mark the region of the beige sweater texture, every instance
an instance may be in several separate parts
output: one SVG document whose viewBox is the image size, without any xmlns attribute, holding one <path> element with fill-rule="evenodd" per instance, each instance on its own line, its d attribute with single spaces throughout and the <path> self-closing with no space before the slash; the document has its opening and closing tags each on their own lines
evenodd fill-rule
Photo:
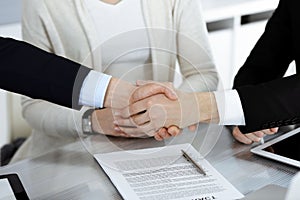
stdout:
<svg viewBox="0 0 300 200">
<path fill-rule="evenodd" d="M 215 66 L 213 60 L 206 27 L 202 14 L 200 0 L 141 0 L 142 6 L 143 17 L 145 21 L 150 42 L 153 80 L 158 81 L 169 82 L 173 81 L 176 62 L 178 62 L 183 79 L 180 89 L 188 91 L 212 91 L 216 90 L 218 82 L 218 78 Z M 99 44 L 96 30 L 83 0 L 24 0 L 22 25 L 23 39 L 28 42 L 40 48 L 83 64 L 101 72 L 103 71 L 101 63 L 101 53 L 96 44 Z M 53 104 L 46 101 L 27 98 L 23 96 L 22 101 L 23 116 L 33 129 L 32 134 L 18 151 L 11 162 L 39 155 L 48 151 L 54 150 L 58 147 L 76 141 L 81 133 L 81 121 L 82 115 L 87 108 L 84 108 L 80 111 L 76 111 Z"/>
</svg>

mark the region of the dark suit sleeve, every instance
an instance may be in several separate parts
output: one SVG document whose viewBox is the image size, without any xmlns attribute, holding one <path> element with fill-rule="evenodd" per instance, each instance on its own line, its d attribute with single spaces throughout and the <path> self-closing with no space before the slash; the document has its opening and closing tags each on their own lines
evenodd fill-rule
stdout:
<svg viewBox="0 0 300 200">
<path fill-rule="evenodd" d="M 51 54 L 37 48 L 29 44 L 11 39 L 0 37 L 0 88 L 13 92 L 25 95 L 32 98 L 45 100 L 64 106 L 71 108 L 80 108 L 78 104 L 80 89 L 85 78 L 90 71 L 89 69 L 69 60 Z"/>
<path fill-rule="evenodd" d="M 239 127 L 243 133 L 247 133 L 255 131 L 274 127 L 278 127 L 288 125 L 300 123 L 300 75 L 299 74 L 257 85 L 240 86 L 242 87 L 237 88 L 242 104 L 244 112 L 246 122 L 246 126 Z"/>
<path fill-rule="evenodd" d="M 289 65 L 295 58 L 293 50 L 293 35 L 291 15 L 290 9 L 291 3 L 300 4 L 292 0 L 281 0 L 278 7 L 269 21 L 263 34 L 255 46 L 245 63 L 239 71 L 235 78 L 234 85 L 240 96 L 243 108 L 246 124 L 247 125 L 238 127 L 243 133 L 247 133 L 263 129 L 297 123 L 300 109 L 299 105 L 299 96 L 300 92 L 299 87 L 299 76 L 295 76 L 282 79 Z"/>
<path fill-rule="evenodd" d="M 278 6 L 273 15 L 268 22 L 265 31 L 251 52 L 249 56 L 244 64 L 238 72 L 235 78 L 234 83 L 234 88 L 245 85 L 251 85 L 266 82 L 283 77 L 289 65 L 294 59 L 293 51 L 293 47 L 291 26 L 291 22 L 288 9 L 286 4 L 291 0 L 281 0 Z"/>
</svg>

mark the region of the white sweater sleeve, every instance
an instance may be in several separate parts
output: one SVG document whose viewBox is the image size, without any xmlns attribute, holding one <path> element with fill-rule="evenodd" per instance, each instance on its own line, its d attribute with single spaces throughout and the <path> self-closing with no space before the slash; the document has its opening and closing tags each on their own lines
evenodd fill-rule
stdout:
<svg viewBox="0 0 300 200">
<path fill-rule="evenodd" d="M 21 102 L 22 106 L 22 111 L 24 119 L 29 123 L 32 128 L 53 136 L 60 135 L 68 136 L 73 135 L 71 136 L 77 135 L 78 132 L 81 132 L 81 118 L 83 113 L 87 108 L 83 107 L 81 111 L 77 111 L 53 104 L 46 101 L 39 100 L 23 97 Z M 35 0 L 25 0 L 23 3 L 23 10 L 22 29 L 23 39 L 28 42 L 49 52 L 54 52 L 53 48 L 54 44 L 52 44 L 46 29 L 53 29 L 51 21 L 49 19 L 48 13 L 44 6 L 43 1 Z M 43 25 L 47 23 L 47 26 Z"/>
<path fill-rule="evenodd" d="M 179 88 L 188 91 L 215 91 L 217 88 L 218 80 L 218 76 L 216 68 L 214 63 L 212 54 L 211 49 L 208 38 L 208 34 L 206 26 L 204 19 L 202 15 L 202 9 L 199 0 L 188 0 L 186 1 L 181 1 L 181 7 L 180 12 L 182 13 L 176 15 L 180 16 L 178 28 L 177 45 L 178 58 L 180 69 L 184 79 L 182 84 Z"/>
</svg>

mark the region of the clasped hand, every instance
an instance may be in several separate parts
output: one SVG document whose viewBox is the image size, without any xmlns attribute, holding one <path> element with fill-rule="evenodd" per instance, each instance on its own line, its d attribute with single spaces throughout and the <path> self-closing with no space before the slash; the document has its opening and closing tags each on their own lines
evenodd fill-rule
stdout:
<svg viewBox="0 0 300 200">
<path fill-rule="evenodd" d="M 138 84 L 139 87 L 135 90 L 130 100 L 131 104 L 116 114 L 116 119 L 115 124 L 124 128 L 119 129 L 130 135 L 135 135 L 142 132 L 149 136 L 154 136 L 158 140 L 177 135 L 180 133 L 180 129 L 196 123 L 199 121 L 199 112 L 193 112 L 197 106 L 197 102 L 195 94 L 182 92 L 174 89 L 171 83 L 165 83 L 143 82 L 139 81 Z"/>
<path fill-rule="evenodd" d="M 181 132 L 181 128 L 189 126 L 198 122 L 199 120 L 199 112 L 192 112 L 197 109 L 197 100 L 195 94 L 182 92 L 174 89 L 171 83 L 162 83 L 139 81 L 134 89 L 129 89 L 128 105 L 122 108 L 126 103 L 117 103 L 124 95 L 114 93 L 115 98 L 110 99 L 110 104 L 113 109 L 110 109 L 110 114 L 102 110 L 98 111 L 98 113 L 93 114 L 93 123 L 93 129 L 102 133 L 116 136 L 131 137 L 145 137 L 154 136 L 158 141 L 173 136 L 179 135 Z M 191 131 L 196 127 L 190 126 Z M 114 127 L 111 125 L 113 120 Z"/>
</svg>

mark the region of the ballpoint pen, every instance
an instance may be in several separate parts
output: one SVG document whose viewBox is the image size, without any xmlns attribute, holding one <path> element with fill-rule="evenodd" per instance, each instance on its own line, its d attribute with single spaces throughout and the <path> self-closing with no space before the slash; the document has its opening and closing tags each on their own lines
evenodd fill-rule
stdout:
<svg viewBox="0 0 300 200">
<path fill-rule="evenodd" d="M 187 159 L 186 160 L 191 162 L 200 172 L 202 174 L 206 176 L 207 175 L 203 168 L 195 161 L 183 150 L 181 150 L 183 154 L 183 157 Z"/>
</svg>

